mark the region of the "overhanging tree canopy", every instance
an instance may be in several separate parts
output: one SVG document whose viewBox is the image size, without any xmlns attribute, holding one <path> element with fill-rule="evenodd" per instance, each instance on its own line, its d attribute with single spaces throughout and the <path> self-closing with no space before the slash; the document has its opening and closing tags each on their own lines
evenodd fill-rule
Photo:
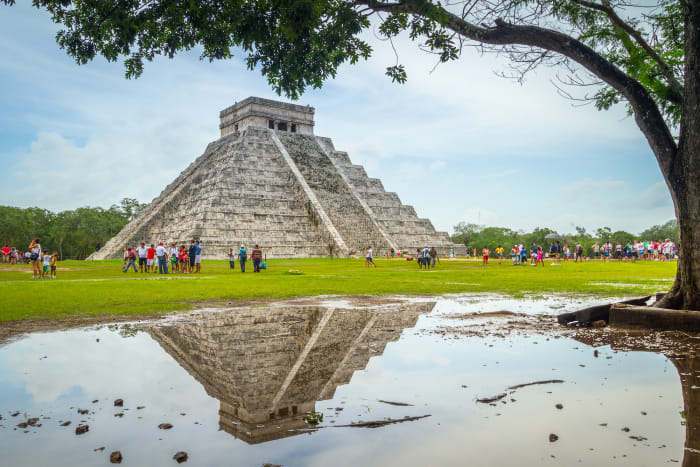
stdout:
<svg viewBox="0 0 700 467">
<path fill-rule="evenodd" d="M 144 71 L 144 62 L 162 54 L 171 58 L 180 51 L 202 46 L 202 57 L 210 60 L 231 58 L 233 48 L 243 48 L 249 68 L 259 67 L 275 90 L 296 99 L 308 86 L 319 87 L 346 62 L 353 63 L 372 54 L 372 49 L 361 37 L 362 31 L 372 26 L 371 17 L 377 16 L 379 34 L 389 39 L 405 32 L 422 48 L 437 55 L 439 61 L 459 60 L 464 45 L 476 45 L 508 54 L 515 73 L 521 75 L 541 64 L 560 66 L 568 73 L 562 84 L 596 87 L 594 93 L 586 97 L 602 110 L 624 100 L 655 155 L 673 199 L 680 228 L 681 255 L 675 284 L 660 305 L 675 308 L 700 309 L 700 88 L 700 0 L 661 0 L 649 5 L 638 5 L 628 0 L 475 0 L 438 2 L 426 0 L 197 0 L 33 0 L 34 6 L 48 10 L 55 21 L 64 27 L 57 35 L 57 43 L 81 64 L 101 55 L 112 62 L 124 58 L 127 77 L 137 77 Z M 407 79 L 404 67 L 398 62 L 387 68 L 387 75 L 400 83 Z M 8 6 L 15 0 L 0 0 Z"/>
</svg>

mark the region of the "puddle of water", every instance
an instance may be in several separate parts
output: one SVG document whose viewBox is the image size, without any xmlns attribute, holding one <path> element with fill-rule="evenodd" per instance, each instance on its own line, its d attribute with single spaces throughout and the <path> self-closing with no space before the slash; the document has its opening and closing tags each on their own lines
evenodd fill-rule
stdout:
<svg viewBox="0 0 700 467">
<path fill-rule="evenodd" d="M 698 466 L 697 404 L 700 367 L 693 359 L 673 360 L 651 352 L 622 352 L 606 346 L 595 349 L 568 336 L 523 331 L 498 340 L 488 333 L 448 339 L 434 332 L 446 325 L 482 327 L 485 319 L 501 327 L 514 317 L 493 315 L 504 310 L 530 315 L 558 313 L 581 307 L 562 298 L 546 300 L 512 300 L 492 296 L 442 299 L 355 309 L 326 306 L 275 306 L 199 312 L 149 327 L 117 326 L 34 334 L 0 348 L 0 449 L 3 465 L 110 466 L 109 452 L 120 450 L 126 465 L 162 465 L 176 462 L 171 457 L 180 450 L 189 453 L 188 465 L 359 465 L 606 465 L 657 466 L 676 461 Z M 431 417 L 374 428 L 338 427 L 347 424 L 427 415 Z M 316 431 L 303 418 L 308 411 L 324 414 Z M 466 322 L 455 315 L 487 312 L 491 315 Z M 564 381 L 506 390 L 513 385 L 548 380 Z M 503 393 L 507 395 L 491 404 L 476 401 Z M 36 424 L 22 429 L 15 425 L 37 416 Z M 80 423 L 89 425 L 89 432 L 76 436 L 75 429 Z M 172 423 L 171 430 L 158 429 L 160 423 Z M 114 407 L 114 399 L 124 399 L 123 407 Z M 379 401 L 411 404 L 399 406 Z"/>
</svg>

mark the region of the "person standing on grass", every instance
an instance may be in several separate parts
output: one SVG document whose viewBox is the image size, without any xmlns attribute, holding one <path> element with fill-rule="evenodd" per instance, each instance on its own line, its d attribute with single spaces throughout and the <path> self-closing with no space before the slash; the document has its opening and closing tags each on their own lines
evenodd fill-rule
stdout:
<svg viewBox="0 0 700 467">
<path fill-rule="evenodd" d="M 189 272 L 194 272 L 195 268 L 196 252 L 197 249 L 195 240 L 193 239 L 190 243 L 188 250 L 189 264 Z"/>
<path fill-rule="evenodd" d="M 540 262 L 544 268 L 544 262 L 543 258 L 544 256 L 544 252 L 542 248 L 538 246 L 536 261 L 534 265 L 536 268 L 537 264 L 540 264 Z"/>
<path fill-rule="evenodd" d="M 499 263 L 497 264 L 501 265 L 502 264 L 504 249 L 499 243 L 495 251 L 498 257 Z"/>
<path fill-rule="evenodd" d="M 583 262 L 583 246 L 578 242 L 576 242 L 574 257 L 575 262 L 579 261 Z"/>
<path fill-rule="evenodd" d="M 228 255 L 230 267 L 230 269 L 235 269 L 235 254 L 233 248 L 230 248 L 229 254 Z"/>
<path fill-rule="evenodd" d="M 523 265 L 527 265 L 527 250 L 524 246 L 524 244 L 521 244 L 520 253 L 520 264 Z"/>
<path fill-rule="evenodd" d="M 240 249 L 238 253 L 239 261 L 242 274 L 243 273 L 245 272 L 245 264 L 247 260 L 247 252 L 244 245 L 241 245 Z"/>
<path fill-rule="evenodd" d="M 200 240 L 196 241 L 195 258 L 195 263 L 196 273 L 200 273 L 201 268 L 202 248 L 201 247 Z"/>
<path fill-rule="evenodd" d="M 175 274 L 178 270 L 178 263 L 177 252 L 170 254 L 170 272 L 171 274 Z"/>
<path fill-rule="evenodd" d="M 17 264 L 18 255 L 18 251 L 13 247 L 12 246 L 10 253 L 10 258 L 9 256 L 10 264 Z"/>
<path fill-rule="evenodd" d="M 377 265 L 373 262 L 373 251 L 371 247 L 372 246 L 368 246 L 366 252 L 366 264 L 365 262 L 366 267 L 374 266 L 376 269 Z"/>
<path fill-rule="evenodd" d="M 49 276 L 49 271 L 51 259 L 51 255 L 49 255 L 48 251 L 43 251 L 42 254 L 42 258 L 43 264 L 42 273 L 41 277 L 44 278 Z"/>
<path fill-rule="evenodd" d="M 153 244 L 151 244 L 149 248 L 147 250 L 147 255 L 146 272 L 149 273 L 152 269 L 155 273 L 155 269 L 154 265 L 155 261 L 155 254 L 156 252 Z"/>
<path fill-rule="evenodd" d="M 9 263 L 10 261 L 10 253 L 11 249 L 6 243 L 2 248 L 2 263 Z"/>
<path fill-rule="evenodd" d="M 133 266 L 134 271 L 138 273 L 138 270 L 136 266 L 136 254 L 133 248 L 128 246 L 127 251 L 127 264 L 123 271 L 125 274 L 129 269 L 129 268 Z"/>
<path fill-rule="evenodd" d="M 51 278 L 55 279 L 56 278 L 57 260 L 58 256 L 57 252 L 54 251 L 51 256 L 50 263 L 49 262 Z"/>
<path fill-rule="evenodd" d="M 166 256 L 166 250 L 163 242 L 159 242 L 158 247 L 156 247 L 156 255 L 158 263 L 158 270 L 159 274 L 168 274 L 168 259 Z"/>
<path fill-rule="evenodd" d="M 420 270 L 422 267 L 423 260 L 422 255 L 422 251 L 419 247 L 417 250 L 416 248 L 416 259 Z"/>
<path fill-rule="evenodd" d="M 42 250 L 39 238 L 35 238 L 30 244 L 28 248 L 30 255 L 30 260 L 33 266 L 33 278 L 41 278 L 42 260 L 41 256 Z"/>
<path fill-rule="evenodd" d="M 136 252 L 138 256 L 139 272 L 143 273 L 145 269 L 147 272 L 147 260 L 148 250 L 145 245 L 145 242 L 142 242 Z"/>
<path fill-rule="evenodd" d="M 263 255 L 261 250 L 257 244 L 256 244 L 253 250 L 252 249 L 251 257 L 253 261 L 254 268 L 254 272 L 260 272 L 260 263 L 261 265 Z"/>
<path fill-rule="evenodd" d="M 181 256 L 180 260 L 181 272 L 186 274 L 190 272 L 190 261 L 188 252 L 188 248 L 184 245 L 182 245 L 181 250 Z"/>
<path fill-rule="evenodd" d="M 482 249 L 482 266 L 487 266 L 489 257 L 490 251 L 487 246 Z"/>
<path fill-rule="evenodd" d="M 430 255 L 431 267 L 435 269 L 435 266 L 436 262 L 440 263 L 438 253 L 435 247 L 431 247 L 430 251 Z"/>
</svg>

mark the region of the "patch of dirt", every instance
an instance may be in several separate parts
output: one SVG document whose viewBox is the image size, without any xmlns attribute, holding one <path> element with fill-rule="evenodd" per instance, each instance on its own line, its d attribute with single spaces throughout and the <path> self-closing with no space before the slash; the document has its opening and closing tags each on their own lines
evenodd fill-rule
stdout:
<svg viewBox="0 0 700 467">
<path fill-rule="evenodd" d="M 560 326 L 557 322 L 555 316 L 518 314 L 510 312 L 494 312 L 490 313 L 433 315 L 439 319 L 452 320 L 456 319 L 465 321 L 465 324 L 459 325 L 446 324 L 423 330 L 419 334 L 437 335 L 449 339 L 455 339 L 467 337 L 478 337 L 485 338 L 492 337 L 505 339 L 514 335 L 521 336 L 546 336 L 556 338 L 574 335 L 574 330 Z M 478 318 L 486 318 L 485 321 Z"/>
<path fill-rule="evenodd" d="M 511 312 L 513 311 L 502 310 L 502 311 L 487 312 L 475 313 L 457 313 L 451 314 L 439 315 L 441 318 L 450 319 L 466 320 L 470 319 L 487 318 L 500 318 L 504 317 L 527 316 L 532 316 L 527 314 Z"/>
<path fill-rule="evenodd" d="M 463 320 L 464 324 L 445 324 L 421 331 L 420 334 L 436 335 L 448 339 L 455 339 L 475 337 L 504 339 L 514 336 L 526 336 L 530 337 L 543 336 L 546 340 L 569 337 L 592 347 L 609 346 L 616 351 L 648 351 L 661 353 L 670 358 L 700 356 L 700 333 L 690 333 L 678 331 L 664 331 L 616 328 L 610 326 L 585 328 L 581 327 L 572 328 L 559 325 L 555 315 L 531 315 L 508 312 L 433 315 L 436 319 L 455 320 Z"/>
<path fill-rule="evenodd" d="M 17 272 L 26 273 L 30 274 L 33 273 L 33 268 L 32 270 L 31 266 L 25 267 L 17 266 L 19 267 L 4 266 L 0 266 L 0 271 L 7 272 Z"/>
</svg>

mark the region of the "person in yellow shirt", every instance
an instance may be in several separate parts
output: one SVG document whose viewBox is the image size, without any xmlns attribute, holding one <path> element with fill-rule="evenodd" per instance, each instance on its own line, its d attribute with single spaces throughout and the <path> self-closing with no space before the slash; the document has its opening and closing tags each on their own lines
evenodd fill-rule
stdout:
<svg viewBox="0 0 700 467">
<path fill-rule="evenodd" d="M 51 278 L 56 278 L 56 267 L 57 259 L 58 255 L 57 252 L 53 252 L 50 259 L 50 266 Z"/>
<path fill-rule="evenodd" d="M 499 261 L 499 266 L 502 262 L 504 253 L 504 248 L 500 245 L 499 244 L 495 251 L 498 257 Z"/>
</svg>

